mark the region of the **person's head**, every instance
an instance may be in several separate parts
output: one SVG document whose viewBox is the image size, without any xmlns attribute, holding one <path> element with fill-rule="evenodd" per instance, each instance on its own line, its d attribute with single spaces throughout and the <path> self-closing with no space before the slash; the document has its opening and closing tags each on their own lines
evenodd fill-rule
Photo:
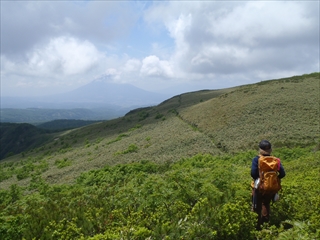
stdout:
<svg viewBox="0 0 320 240">
<path fill-rule="evenodd" d="M 259 144 L 259 153 L 262 155 L 270 155 L 272 151 L 272 147 L 270 142 L 266 140 L 262 140 Z"/>
</svg>

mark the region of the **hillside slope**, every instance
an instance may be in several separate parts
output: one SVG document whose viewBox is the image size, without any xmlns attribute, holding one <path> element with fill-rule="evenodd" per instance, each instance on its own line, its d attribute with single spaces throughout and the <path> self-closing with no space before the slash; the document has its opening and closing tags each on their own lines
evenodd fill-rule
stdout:
<svg viewBox="0 0 320 240">
<path fill-rule="evenodd" d="M 6 189 L 13 183 L 26 186 L 30 181 L 31 175 L 40 171 L 44 179 L 50 183 L 72 183 L 82 172 L 110 165 L 148 160 L 159 163 L 176 161 L 199 154 L 218 155 L 256 148 L 257 142 L 264 138 L 271 140 L 275 147 L 286 145 L 290 147 L 295 146 L 316 145 L 319 140 L 319 73 L 312 74 L 270 81 L 228 89 L 218 90 L 209 90 L 183 94 L 167 100 L 157 106 L 138 109 L 130 112 L 123 117 L 56 134 L 55 140 L 34 150 L 2 160 L 1 166 L 15 166 L 15 171 L 7 172 L 0 185 Z M 29 164 L 34 165 L 31 171 L 17 178 L 17 172 Z M 44 167 L 37 166 L 41 163 Z"/>
<path fill-rule="evenodd" d="M 25 124 L 7 123 L 0 123 L 0 159 L 19 153 L 26 150 L 34 148 L 40 146 L 49 139 L 49 134 L 44 129 L 40 129 L 30 124 L 24 123 Z"/>
<path fill-rule="evenodd" d="M 242 86 L 231 92 L 209 101 L 192 106 L 180 112 L 182 119 L 197 127 L 206 135 L 210 136 L 217 146 L 227 152 L 232 152 L 236 151 L 255 148 L 257 142 L 263 139 L 269 139 L 277 147 L 286 146 L 290 147 L 297 146 L 302 146 L 316 143 L 319 139 L 320 99 L 320 84 L 319 73 L 309 75 L 297 76 L 278 80 L 261 82 L 257 84 Z"/>
</svg>

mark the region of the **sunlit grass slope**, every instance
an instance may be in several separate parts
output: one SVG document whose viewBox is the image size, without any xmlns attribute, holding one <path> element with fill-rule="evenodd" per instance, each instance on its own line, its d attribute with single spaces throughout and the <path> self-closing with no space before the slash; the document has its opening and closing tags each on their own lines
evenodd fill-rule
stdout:
<svg viewBox="0 0 320 240">
<path fill-rule="evenodd" d="M 57 133 L 52 141 L 36 149 L 2 160 L 0 166 L 0 172 L 1 188 L 7 189 L 11 184 L 15 183 L 24 186 L 29 184 L 32 174 L 40 174 L 48 183 L 72 183 L 82 172 L 120 163 L 138 162 L 142 160 L 147 160 L 159 163 L 168 162 L 175 162 L 182 158 L 189 157 L 200 154 L 220 155 L 252 149 L 256 149 L 257 142 L 264 138 L 271 140 L 275 147 L 286 146 L 299 146 L 316 145 L 319 140 L 319 73 L 315 73 L 283 79 L 261 82 L 261 83 L 220 90 L 206 90 L 178 95 L 156 106 L 133 110 L 123 117 L 64 132 Z"/>
<path fill-rule="evenodd" d="M 193 125 L 198 127 L 200 131 L 211 138 L 217 147 L 227 152 L 234 152 L 247 149 L 254 148 L 260 139 L 268 139 L 273 143 L 275 147 L 286 146 L 290 147 L 295 146 L 301 146 L 313 144 L 319 140 L 320 102 L 320 84 L 319 73 L 315 73 L 308 75 L 298 76 L 282 79 L 262 82 L 255 84 L 238 87 L 233 91 L 212 99 L 208 101 L 194 105 L 180 112 L 180 115 L 183 120 Z"/>
</svg>

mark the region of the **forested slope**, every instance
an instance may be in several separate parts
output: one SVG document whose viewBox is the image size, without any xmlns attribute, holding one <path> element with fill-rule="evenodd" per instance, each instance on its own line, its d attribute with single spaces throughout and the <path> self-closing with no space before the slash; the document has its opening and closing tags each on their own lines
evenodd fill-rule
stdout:
<svg viewBox="0 0 320 240">
<path fill-rule="evenodd" d="M 6 157 L 8 157 L 39 146 L 44 144 L 48 140 L 50 136 L 49 136 L 48 132 L 43 129 L 40 129 L 30 124 L 25 123 L 21 124 L 11 123 L 0 123 L 0 147 L 1 145 L 0 154 L 0 160 Z"/>
</svg>

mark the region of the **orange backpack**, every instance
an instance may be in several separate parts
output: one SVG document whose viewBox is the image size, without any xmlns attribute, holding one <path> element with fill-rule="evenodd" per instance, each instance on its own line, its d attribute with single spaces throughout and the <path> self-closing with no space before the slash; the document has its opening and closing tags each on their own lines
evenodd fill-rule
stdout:
<svg viewBox="0 0 320 240">
<path fill-rule="evenodd" d="M 264 194 L 274 194 L 278 192 L 281 188 L 281 182 L 279 176 L 278 178 L 280 167 L 280 159 L 273 156 L 267 156 L 259 155 L 258 163 L 260 180 L 259 191 Z"/>
</svg>

